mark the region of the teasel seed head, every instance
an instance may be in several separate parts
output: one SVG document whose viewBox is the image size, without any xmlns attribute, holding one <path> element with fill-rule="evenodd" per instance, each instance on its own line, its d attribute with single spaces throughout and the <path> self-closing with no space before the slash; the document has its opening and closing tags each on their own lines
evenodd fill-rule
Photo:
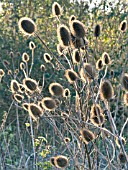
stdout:
<svg viewBox="0 0 128 170">
<path fill-rule="evenodd" d="M 65 98 L 70 97 L 70 90 L 67 88 L 63 90 L 63 97 L 67 97 Z"/>
<path fill-rule="evenodd" d="M 91 108 L 91 116 L 97 116 L 101 114 L 103 112 L 99 104 L 93 104 Z"/>
<path fill-rule="evenodd" d="M 78 74 L 73 70 L 71 69 L 69 69 L 65 71 L 65 76 L 69 82 L 69 83 L 73 84 L 77 79 L 78 78 Z"/>
<path fill-rule="evenodd" d="M 128 92 L 128 73 L 123 73 L 121 80 L 122 85 L 124 89 L 124 90 Z"/>
<path fill-rule="evenodd" d="M 79 49 L 74 49 L 73 52 L 72 56 L 72 60 L 74 64 L 78 64 L 80 62 L 81 56 L 80 58 L 80 54 L 78 50 Z"/>
<path fill-rule="evenodd" d="M 27 78 L 23 79 L 23 85 L 27 91 L 31 93 L 39 90 L 38 83 L 37 84 L 36 80 L 30 78 Z"/>
<path fill-rule="evenodd" d="M 51 157 L 50 160 L 51 165 L 52 163 L 52 166 L 55 166 L 55 157 Z"/>
<path fill-rule="evenodd" d="M 32 50 L 36 48 L 35 43 L 32 41 L 30 41 L 29 44 L 29 49 Z"/>
<path fill-rule="evenodd" d="M 121 164 L 125 164 L 126 162 L 126 156 L 124 155 L 125 154 L 121 152 L 120 154 L 119 152 L 118 159 Z"/>
<path fill-rule="evenodd" d="M 23 53 L 22 56 L 22 61 L 26 63 L 29 61 L 29 55 L 27 53 Z"/>
<path fill-rule="evenodd" d="M 125 32 L 127 29 L 127 20 L 123 20 L 120 24 L 119 29 L 121 32 Z"/>
<path fill-rule="evenodd" d="M 96 126 L 100 126 L 105 122 L 105 118 L 104 114 L 100 113 L 102 114 L 95 116 L 93 114 L 93 117 L 92 115 L 90 119 L 91 123 L 95 125 Z"/>
<path fill-rule="evenodd" d="M 20 92 L 20 88 L 19 83 L 15 80 L 11 80 L 11 83 L 10 88 L 12 93 Z"/>
<path fill-rule="evenodd" d="M 103 65 L 107 65 L 111 64 L 111 60 L 109 54 L 105 52 L 102 54 L 102 61 Z"/>
<path fill-rule="evenodd" d="M 29 114 L 32 118 L 33 120 L 37 121 L 37 118 L 43 115 L 43 111 L 41 107 L 36 104 L 32 103 L 31 102 L 28 106 L 28 110 Z"/>
<path fill-rule="evenodd" d="M 102 100 L 110 100 L 114 95 L 114 91 L 112 86 L 109 80 L 105 80 L 101 83 L 100 88 L 100 96 Z"/>
<path fill-rule="evenodd" d="M 126 94 L 125 92 L 123 99 L 124 97 L 124 103 L 127 107 L 128 105 L 128 92 Z"/>
<path fill-rule="evenodd" d="M 69 143 L 70 142 L 70 138 L 66 137 L 65 136 L 64 141 L 65 143 Z"/>
<path fill-rule="evenodd" d="M 12 75 L 12 70 L 8 70 L 7 75 Z"/>
<path fill-rule="evenodd" d="M 78 20 L 72 20 L 74 21 L 70 23 L 70 28 L 71 32 L 73 35 L 74 36 L 78 38 L 84 38 L 84 37 L 86 33 L 85 25 L 81 22 Z"/>
<path fill-rule="evenodd" d="M 20 68 L 21 70 L 25 70 L 25 65 L 22 61 L 20 64 Z"/>
<path fill-rule="evenodd" d="M 19 103 L 23 102 L 21 101 L 24 100 L 24 96 L 20 94 L 14 94 L 14 96 L 13 96 L 15 100 Z"/>
<path fill-rule="evenodd" d="M 4 70 L 2 69 L 0 69 L 0 78 L 2 78 L 5 74 Z"/>
<path fill-rule="evenodd" d="M 98 61 L 97 59 L 96 65 L 96 69 L 100 71 L 101 70 L 102 70 L 104 66 L 103 65 L 103 64 L 101 57 Z"/>
<path fill-rule="evenodd" d="M 34 34 L 37 30 L 36 26 L 33 20 L 27 17 L 23 17 L 19 20 L 18 25 L 20 30 L 23 34 L 31 36 L 31 35 L 35 35 Z"/>
<path fill-rule="evenodd" d="M 54 2 L 52 6 L 52 13 L 54 16 L 58 16 L 62 15 L 63 10 L 62 9 L 60 5 L 56 2 Z"/>
<path fill-rule="evenodd" d="M 43 64 L 40 66 L 40 70 L 43 72 L 47 71 L 46 70 L 45 64 L 44 66 Z"/>
<path fill-rule="evenodd" d="M 120 143 L 118 138 L 117 136 L 115 141 L 117 146 L 120 148 Z M 124 137 L 121 137 L 122 144 L 125 145 L 126 145 L 126 141 Z"/>
<path fill-rule="evenodd" d="M 75 19 L 76 21 L 76 17 L 73 15 L 72 14 L 69 18 L 69 26 Z"/>
<path fill-rule="evenodd" d="M 70 45 L 71 37 L 70 32 L 67 26 L 63 24 L 61 25 L 57 28 L 57 34 L 59 42 L 63 48 L 64 45 L 64 47 L 68 47 Z"/>
<path fill-rule="evenodd" d="M 29 103 L 23 103 L 22 106 L 24 110 L 28 111 L 28 109 Z"/>
<path fill-rule="evenodd" d="M 54 162 L 56 167 L 59 168 L 66 168 L 68 165 L 69 161 L 67 157 L 62 155 L 58 155 L 60 156 L 56 156 L 54 160 L 56 162 Z"/>
<path fill-rule="evenodd" d="M 94 35 L 96 38 L 100 36 L 100 25 L 98 23 L 95 27 L 94 31 Z"/>
<path fill-rule="evenodd" d="M 63 92 L 63 86 L 61 84 L 57 83 L 51 83 L 49 86 L 49 91 L 51 95 L 56 96 L 62 96 Z"/>
<path fill-rule="evenodd" d="M 14 58 L 14 54 L 12 50 L 10 53 L 10 57 L 13 58 Z"/>
<path fill-rule="evenodd" d="M 80 130 L 80 135 L 81 133 L 83 142 L 85 142 L 86 145 L 95 138 L 94 134 L 89 130 L 84 128 L 85 129 Z"/>
<path fill-rule="evenodd" d="M 45 110 L 52 111 L 54 111 L 56 108 L 56 103 L 54 99 L 50 97 L 44 97 L 41 102 L 42 106 Z"/>
<path fill-rule="evenodd" d="M 49 55 L 51 54 L 45 53 L 44 54 L 44 60 L 46 63 L 50 63 L 52 59 L 53 58 Z"/>
</svg>

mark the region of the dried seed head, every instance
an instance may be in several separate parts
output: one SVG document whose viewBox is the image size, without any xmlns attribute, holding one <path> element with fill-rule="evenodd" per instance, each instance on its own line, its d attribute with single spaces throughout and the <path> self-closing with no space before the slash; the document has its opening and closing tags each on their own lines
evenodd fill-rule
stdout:
<svg viewBox="0 0 128 170">
<path fill-rule="evenodd" d="M 98 23 L 95 27 L 94 31 L 94 35 L 96 38 L 100 36 L 100 25 Z"/>
<path fill-rule="evenodd" d="M 67 87 L 66 89 L 64 89 L 63 93 L 63 97 L 67 97 L 65 98 L 70 97 L 70 91 Z"/>
<path fill-rule="evenodd" d="M 70 45 L 71 37 L 70 32 L 67 26 L 62 24 L 63 25 L 60 25 L 57 29 L 57 34 L 59 42 L 61 45 L 61 46 L 65 46 L 63 47 L 68 46 Z"/>
<path fill-rule="evenodd" d="M 20 91 L 20 87 L 18 82 L 16 80 L 12 80 L 11 83 L 10 88 L 12 92 L 12 93 L 16 93 L 16 92 Z"/>
<path fill-rule="evenodd" d="M 22 61 L 20 64 L 20 68 L 21 70 L 25 70 L 25 65 Z"/>
<path fill-rule="evenodd" d="M 62 46 L 61 45 L 61 44 L 57 44 L 57 51 L 59 55 L 63 55 L 63 50 L 66 49 Z"/>
<path fill-rule="evenodd" d="M 123 87 L 125 91 L 128 91 L 128 74 L 126 73 L 125 72 L 122 76 L 121 80 L 122 84 Z"/>
<path fill-rule="evenodd" d="M 30 78 L 27 78 L 23 79 L 23 85 L 28 92 L 31 92 L 38 91 L 38 82 L 37 84 L 36 80 Z"/>
<path fill-rule="evenodd" d="M 127 107 L 128 105 L 128 93 L 125 93 L 124 96 L 124 103 Z"/>
<path fill-rule="evenodd" d="M 15 69 L 14 74 L 18 74 L 19 73 L 19 69 Z"/>
<path fill-rule="evenodd" d="M 21 103 L 21 102 L 24 98 L 24 96 L 20 94 L 14 94 L 14 96 L 13 96 L 15 100 L 19 103 Z"/>
<path fill-rule="evenodd" d="M 28 111 L 28 109 L 29 103 L 23 103 L 22 106 L 24 110 Z"/>
<path fill-rule="evenodd" d="M 75 19 L 76 21 L 76 17 L 73 15 L 72 14 L 69 18 L 69 26 Z"/>
<path fill-rule="evenodd" d="M 111 60 L 109 54 L 105 52 L 102 54 L 102 61 L 103 65 L 106 65 L 111 64 Z"/>
<path fill-rule="evenodd" d="M 36 47 L 33 41 L 31 41 L 30 40 L 29 45 L 30 50 L 32 50 L 36 48 Z"/>
<path fill-rule="evenodd" d="M 80 54 L 78 50 L 79 49 L 74 49 L 76 50 L 73 50 L 72 60 L 74 64 L 78 64 L 80 61 Z"/>
<path fill-rule="evenodd" d="M 93 104 L 91 108 L 91 116 L 97 116 L 101 114 L 102 112 L 102 110 L 99 104 Z"/>
<path fill-rule="evenodd" d="M 44 54 L 44 60 L 46 63 L 50 63 L 52 59 L 53 58 L 49 55 L 51 54 L 45 53 Z"/>
<path fill-rule="evenodd" d="M 119 153 L 118 158 L 121 164 L 125 164 L 126 162 L 126 155 L 125 157 L 124 153 L 120 152 L 122 153 Z"/>
<path fill-rule="evenodd" d="M 54 161 L 55 157 L 51 157 L 50 160 L 50 164 L 51 162 L 52 166 L 55 166 L 55 159 Z"/>
<path fill-rule="evenodd" d="M 2 70 L 4 69 L 0 69 L 0 77 L 3 77 L 5 74 L 6 73 Z"/>
<path fill-rule="evenodd" d="M 28 62 L 29 60 L 29 55 L 27 53 L 23 53 L 22 56 L 22 61 L 24 62 Z"/>
<path fill-rule="evenodd" d="M 62 11 L 63 11 L 60 5 L 56 2 L 54 2 L 52 6 L 52 13 L 55 17 L 56 16 L 62 15 Z"/>
<path fill-rule="evenodd" d="M 86 145 L 95 138 L 94 134 L 89 130 L 84 128 L 85 129 L 80 130 L 80 134 L 82 135 L 82 139 L 85 143 Z"/>
<path fill-rule="evenodd" d="M 96 63 L 96 69 L 98 70 L 102 70 L 104 66 L 103 65 L 102 59 L 100 58 Z"/>
<path fill-rule="evenodd" d="M 123 20 L 120 24 L 119 29 L 120 31 L 125 32 L 127 29 L 127 20 Z"/>
<path fill-rule="evenodd" d="M 114 91 L 112 86 L 110 82 L 111 81 L 105 80 L 101 83 L 100 90 L 100 96 L 102 100 L 107 100 L 111 99 L 114 95 Z"/>
<path fill-rule="evenodd" d="M 65 143 L 69 143 L 70 142 L 70 138 L 66 137 L 65 136 L 64 141 Z"/>
<path fill-rule="evenodd" d="M 36 121 L 38 117 L 42 116 L 43 112 L 42 108 L 39 106 L 33 103 L 30 103 L 28 106 L 28 110 L 29 114 L 33 119 L 34 120 Z"/>
<path fill-rule="evenodd" d="M 42 64 L 40 67 L 40 69 L 42 72 L 46 71 L 45 65 Z"/>
<path fill-rule="evenodd" d="M 73 70 L 71 69 L 69 69 L 65 71 L 65 76 L 69 82 L 69 83 L 73 84 L 76 80 L 78 77 L 77 73 Z"/>
<path fill-rule="evenodd" d="M 43 98 L 41 102 L 42 106 L 45 110 L 51 111 L 55 110 L 56 106 L 56 104 L 55 100 L 49 97 L 44 97 L 46 98 Z"/>
<path fill-rule="evenodd" d="M 18 25 L 20 30 L 23 34 L 31 36 L 32 35 L 36 32 L 37 29 L 35 24 L 33 20 L 27 17 L 23 17 L 19 20 Z"/>
<path fill-rule="evenodd" d="M 67 157 L 62 155 L 58 155 L 60 156 L 55 157 L 54 162 L 56 167 L 59 168 L 66 168 L 68 164 L 68 162 L 69 162 Z"/>
<path fill-rule="evenodd" d="M 10 55 L 11 56 L 9 57 L 14 58 L 14 54 L 11 50 Z"/>
<path fill-rule="evenodd" d="M 120 143 L 118 138 L 117 136 L 115 141 L 118 147 L 120 148 Z M 126 141 L 124 137 L 121 137 L 122 144 L 125 145 L 126 143 Z"/>
<path fill-rule="evenodd" d="M 10 75 L 12 75 L 12 71 L 10 70 L 8 70 L 7 74 Z"/>
<path fill-rule="evenodd" d="M 70 28 L 71 32 L 73 35 L 74 36 L 78 38 L 84 38 L 84 37 L 86 33 L 85 25 L 81 22 L 78 20 L 72 20 L 74 21 L 70 23 Z"/>
<path fill-rule="evenodd" d="M 49 93 L 50 91 L 51 95 L 56 96 L 61 96 L 63 93 L 63 88 L 61 84 L 57 83 L 51 83 L 49 87 Z"/>
<path fill-rule="evenodd" d="M 95 115 L 91 116 L 90 121 L 92 121 L 90 122 L 96 126 L 100 126 L 105 122 L 105 118 L 103 114 L 99 114 L 101 115 L 93 116 Z"/>
<path fill-rule="evenodd" d="M 3 60 L 3 65 L 6 67 L 10 65 L 10 64 L 7 60 Z"/>
</svg>

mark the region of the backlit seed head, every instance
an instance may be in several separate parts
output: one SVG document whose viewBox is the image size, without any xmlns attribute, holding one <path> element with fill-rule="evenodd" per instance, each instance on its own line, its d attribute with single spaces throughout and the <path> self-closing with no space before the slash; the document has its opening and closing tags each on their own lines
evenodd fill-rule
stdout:
<svg viewBox="0 0 128 170">
<path fill-rule="evenodd" d="M 15 69 L 14 74 L 18 74 L 19 73 L 19 69 Z"/>
<path fill-rule="evenodd" d="M 98 23 L 95 27 L 94 31 L 94 35 L 96 38 L 100 36 L 100 25 Z"/>
<path fill-rule="evenodd" d="M 98 61 L 97 59 L 96 66 L 97 71 L 98 70 L 102 70 L 104 66 L 103 67 L 103 63 L 101 57 Z"/>
<path fill-rule="evenodd" d="M 61 45 L 62 46 L 66 47 L 70 45 L 71 37 L 70 32 L 67 26 L 63 24 L 61 25 L 57 28 L 57 34 L 59 42 Z"/>
<path fill-rule="evenodd" d="M 114 95 L 114 91 L 112 86 L 109 80 L 105 80 L 101 83 L 100 88 L 100 96 L 102 100 L 110 100 Z"/>
<path fill-rule="evenodd" d="M 30 50 L 32 50 L 36 48 L 35 44 L 32 40 L 31 42 L 30 40 L 29 45 Z"/>
<path fill-rule="evenodd" d="M 31 36 L 31 35 L 35 35 L 33 34 L 35 33 L 37 29 L 35 24 L 33 20 L 27 17 L 22 17 L 19 21 L 18 23 L 19 29 L 23 34 Z"/>
<path fill-rule="evenodd" d="M 117 146 L 120 148 L 120 143 L 118 138 L 117 136 L 115 141 Z M 124 137 L 121 137 L 122 144 L 125 145 L 126 143 L 126 141 Z"/>
<path fill-rule="evenodd" d="M 37 84 L 36 80 L 30 78 L 27 78 L 23 79 L 23 85 L 28 92 L 31 92 L 38 91 L 38 82 Z"/>
<path fill-rule="evenodd" d="M 67 97 L 65 98 L 70 97 L 70 91 L 67 87 L 66 89 L 64 89 L 63 93 L 63 97 Z"/>
<path fill-rule="evenodd" d="M 80 134 L 82 135 L 82 139 L 85 143 L 86 145 L 95 138 L 94 134 L 89 130 L 84 128 L 85 129 L 80 130 Z"/>
<path fill-rule="evenodd" d="M 51 54 L 45 53 L 44 54 L 44 60 L 46 63 L 50 63 L 52 59 L 53 58 L 49 55 Z"/>
<path fill-rule="evenodd" d="M 10 88 L 13 94 L 14 93 L 19 92 L 20 91 L 20 87 L 18 82 L 16 80 L 12 80 L 11 83 Z"/>
<path fill-rule="evenodd" d="M 57 51 L 59 55 L 63 55 L 63 52 L 65 48 L 62 46 L 60 45 L 62 44 L 57 44 Z"/>
<path fill-rule="evenodd" d="M 126 155 L 125 157 L 124 153 L 120 152 L 122 153 L 119 153 L 118 158 L 121 164 L 125 164 L 126 162 Z"/>
<path fill-rule="evenodd" d="M 10 64 L 7 60 L 3 60 L 3 65 L 6 67 L 10 65 Z"/>
<path fill-rule="evenodd" d="M 65 76 L 69 82 L 69 83 L 73 84 L 76 80 L 78 77 L 77 73 L 73 70 L 71 69 L 69 69 L 65 71 Z"/>
<path fill-rule="evenodd" d="M 41 102 L 42 106 L 45 110 L 51 111 L 55 110 L 56 106 L 56 104 L 55 100 L 50 97 L 46 97 L 44 98 L 43 98 Z"/>
<path fill-rule="evenodd" d="M 50 160 L 50 164 L 51 162 L 52 166 L 55 166 L 55 159 L 54 161 L 55 157 L 51 157 Z"/>
<path fill-rule="evenodd" d="M 80 61 L 80 54 L 78 50 L 79 49 L 74 49 L 76 50 L 73 50 L 72 60 L 74 64 L 78 64 Z"/>
<path fill-rule="evenodd" d="M 52 6 L 52 13 L 54 16 L 58 16 L 62 15 L 62 11 L 63 11 L 60 5 L 56 2 L 54 2 Z"/>
<path fill-rule="evenodd" d="M 36 121 L 38 117 L 42 116 L 43 115 L 43 111 L 41 107 L 36 104 L 32 103 L 31 102 L 28 106 L 28 110 L 29 114 L 32 118 L 32 119 Z"/>
<path fill-rule="evenodd" d="M 23 103 L 22 106 L 24 110 L 28 111 L 28 109 L 29 103 Z"/>
<path fill-rule="evenodd" d="M 123 99 L 124 97 L 124 103 L 127 107 L 128 105 L 128 92 L 126 94 L 125 92 Z"/>
<path fill-rule="evenodd" d="M 69 26 L 71 23 L 72 22 L 77 19 L 76 18 L 74 15 L 73 16 L 72 14 L 69 18 Z"/>
<path fill-rule="evenodd" d="M 70 23 L 70 28 L 71 32 L 73 35 L 74 36 L 78 38 L 84 38 L 84 37 L 86 33 L 85 25 L 81 22 L 78 20 L 72 20 L 74 21 Z"/>
<path fill-rule="evenodd" d="M 2 77 L 6 74 L 5 73 L 3 69 L 0 69 L 0 77 Z"/>
<path fill-rule="evenodd" d="M 12 75 L 12 71 L 10 70 L 8 70 L 7 75 Z"/>
<path fill-rule="evenodd" d="M 99 104 L 93 104 L 91 108 L 91 116 L 97 116 L 101 114 L 102 112 L 102 110 Z"/>
<path fill-rule="evenodd" d="M 42 64 L 40 67 L 40 69 L 42 72 L 46 71 L 45 65 Z"/>
<path fill-rule="evenodd" d="M 103 65 L 107 65 L 111 64 L 111 60 L 109 54 L 105 52 L 102 54 L 102 61 Z"/>
<path fill-rule="evenodd" d="M 123 87 L 125 91 L 128 91 L 128 74 L 126 73 L 125 72 L 122 76 L 121 81 Z"/>
<path fill-rule="evenodd" d="M 14 58 L 14 54 L 11 50 L 10 55 L 11 56 L 9 57 Z"/>
<path fill-rule="evenodd" d="M 120 24 L 119 29 L 120 31 L 125 32 L 127 29 L 127 20 L 123 20 Z"/>
<path fill-rule="evenodd" d="M 92 121 L 90 122 L 96 126 L 100 126 L 105 122 L 105 118 L 103 114 L 99 114 L 101 115 L 93 116 L 95 115 L 91 116 L 90 121 Z"/>
<path fill-rule="evenodd" d="M 22 61 L 24 62 L 28 62 L 29 60 L 29 55 L 27 53 L 23 53 L 22 56 Z"/>
<path fill-rule="evenodd" d="M 70 138 L 66 137 L 65 136 L 64 141 L 65 143 L 69 143 L 70 142 Z"/>
<path fill-rule="evenodd" d="M 21 102 L 24 98 L 24 96 L 20 94 L 14 94 L 14 96 L 13 96 L 15 100 L 19 103 L 21 103 Z"/>
<path fill-rule="evenodd" d="M 22 61 L 20 64 L 20 68 L 21 70 L 25 70 L 25 65 Z"/>
<path fill-rule="evenodd" d="M 56 156 L 54 160 L 55 166 L 58 168 L 66 168 L 67 167 L 69 162 L 67 157 L 62 155 L 58 155 L 60 156 Z"/>
<path fill-rule="evenodd" d="M 51 83 L 49 87 L 49 93 L 50 91 L 51 95 L 56 96 L 62 96 L 63 92 L 63 86 L 61 84 L 57 83 Z"/>
</svg>

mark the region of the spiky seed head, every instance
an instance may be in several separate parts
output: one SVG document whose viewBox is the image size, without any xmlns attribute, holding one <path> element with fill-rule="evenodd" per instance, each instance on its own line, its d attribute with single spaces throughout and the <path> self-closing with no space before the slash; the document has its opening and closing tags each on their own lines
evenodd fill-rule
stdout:
<svg viewBox="0 0 128 170">
<path fill-rule="evenodd" d="M 127 73 L 123 73 L 121 80 L 122 85 L 125 91 L 128 91 L 128 74 Z"/>
<path fill-rule="evenodd" d="M 16 93 L 16 92 L 20 91 L 20 87 L 18 82 L 15 80 L 11 80 L 11 83 L 10 88 L 12 92 L 12 93 Z"/>
<path fill-rule="evenodd" d="M 69 18 L 69 26 L 71 23 L 72 22 L 77 19 L 76 18 L 74 15 L 73 16 L 72 14 Z"/>
<path fill-rule="evenodd" d="M 38 90 L 38 82 L 37 84 L 36 80 L 30 78 L 27 78 L 23 79 L 23 85 L 28 92 L 33 92 Z"/>
<path fill-rule="evenodd" d="M 18 23 L 19 29 L 23 34 L 31 36 L 31 35 L 35 35 L 33 34 L 35 33 L 37 29 L 35 24 L 33 20 L 27 17 L 22 17 L 19 21 Z"/>
<path fill-rule="evenodd" d="M 65 98 L 70 97 L 70 91 L 67 87 L 66 89 L 64 89 L 63 93 L 63 97 L 67 97 Z"/>
<path fill-rule="evenodd" d="M 25 65 L 22 61 L 20 64 L 20 68 L 21 70 L 25 70 Z"/>
<path fill-rule="evenodd" d="M 29 103 L 23 103 L 22 106 L 24 110 L 28 111 L 28 109 Z"/>
<path fill-rule="evenodd" d="M 76 80 L 78 77 L 77 73 L 73 70 L 71 69 L 69 69 L 65 71 L 65 76 L 69 82 L 69 83 L 73 84 Z"/>
<path fill-rule="evenodd" d="M 27 53 L 23 53 L 22 56 L 22 61 L 26 63 L 27 62 L 29 61 L 29 55 Z"/>
<path fill-rule="evenodd" d="M 10 57 L 13 58 L 14 58 L 14 54 L 12 50 L 10 53 Z"/>
<path fill-rule="evenodd" d="M 3 60 L 3 65 L 6 67 L 10 65 L 10 64 L 7 60 Z"/>
<path fill-rule="evenodd" d="M 101 57 L 98 61 L 97 59 L 96 66 L 97 71 L 98 70 L 102 70 L 104 66 L 103 67 L 103 63 Z"/>
<path fill-rule="evenodd" d="M 82 135 L 82 139 L 85 143 L 86 145 L 95 138 L 94 134 L 89 130 L 84 128 L 85 129 L 80 130 L 80 134 Z"/>
<path fill-rule="evenodd" d="M 57 51 L 59 55 L 63 55 L 63 50 L 65 49 L 61 44 L 57 44 Z"/>
<path fill-rule="evenodd" d="M 50 160 L 51 165 L 54 166 L 55 166 L 55 157 L 51 157 Z"/>
<path fill-rule="evenodd" d="M 43 72 L 47 71 L 46 70 L 45 64 L 44 66 L 43 64 L 40 66 L 40 70 Z"/>
<path fill-rule="evenodd" d="M 63 24 L 61 25 L 57 28 L 57 34 L 59 42 L 61 45 L 62 46 L 66 47 L 70 45 L 71 37 L 70 32 L 67 26 Z"/>
<path fill-rule="evenodd" d="M 31 42 L 30 40 L 29 45 L 30 50 L 32 50 L 36 48 L 35 44 L 32 40 Z"/>
<path fill-rule="evenodd" d="M 68 165 L 69 161 L 67 157 L 62 155 L 58 155 L 60 156 L 56 156 L 55 159 L 55 166 L 58 168 L 66 168 Z"/>
<path fill-rule="evenodd" d="M 128 105 L 128 92 L 126 94 L 125 92 L 123 99 L 124 99 L 124 103 L 127 107 Z"/>
<path fill-rule="evenodd" d="M 5 73 L 3 69 L 0 69 L 0 77 L 2 77 L 6 74 Z"/>
<path fill-rule="evenodd" d="M 115 141 L 117 146 L 120 148 L 120 143 L 118 138 L 117 136 Z M 122 144 L 125 145 L 126 143 L 126 141 L 124 137 L 121 137 Z"/>
<path fill-rule="evenodd" d="M 127 29 L 127 20 L 123 20 L 120 24 L 119 29 L 121 32 L 125 32 Z"/>
<path fill-rule="evenodd" d="M 19 73 L 19 69 L 15 69 L 14 74 L 18 74 Z"/>
<path fill-rule="evenodd" d="M 111 64 L 111 60 L 109 54 L 105 52 L 102 54 L 102 61 L 103 65 L 107 65 Z"/>
<path fill-rule="evenodd" d="M 49 93 L 50 91 L 51 95 L 56 96 L 62 96 L 63 92 L 63 86 L 61 84 L 57 83 L 51 83 L 49 86 Z"/>
<path fill-rule="evenodd" d="M 99 104 L 93 104 L 91 108 L 91 116 L 97 116 L 101 114 L 102 112 L 102 110 Z"/>
<path fill-rule="evenodd" d="M 86 33 L 85 25 L 81 22 L 78 20 L 72 20 L 74 21 L 70 23 L 70 28 L 71 32 L 73 35 L 74 36 L 78 38 L 84 38 L 84 37 Z"/>
<path fill-rule="evenodd" d="M 49 55 L 51 54 L 45 53 L 44 54 L 44 60 L 46 63 L 50 63 L 52 59 L 53 58 Z"/>
<path fill-rule="evenodd" d="M 41 107 L 36 104 L 32 103 L 31 102 L 28 106 L 28 110 L 29 114 L 32 118 L 32 119 L 36 121 L 38 117 L 42 116 L 43 115 L 43 111 Z"/>
<path fill-rule="evenodd" d="M 65 143 L 69 143 L 70 142 L 70 138 L 66 137 L 65 136 L 64 141 Z"/>
<path fill-rule="evenodd" d="M 7 75 L 12 75 L 12 71 L 10 70 L 8 70 Z"/>
<path fill-rule="evenodd" d="M 54 16 L 58 16 L 62 15 L 62 11 L 63 11 L 60 5 L 56 2 L 54 2 L 52 6 L 52 13 Z"/>
<path fill-rule="evenodd" d="M 126 155 L 125 157 L 124 153 L 120 152 L 122 153 L 119 153 L 118 157 L 119 161 L 121 164 L 125 164 L 126 162 Z"/>
<path fill-rule="evenodd" d="M 96 38 L 100 36 L 100 25 L 98 23 L 95 27 L 94 31 L 94 35 Z"/>
<path fill-rule="evenodd" d="M 44 97 L 41 102 L 42 106 L 45 110 L 51 111 L 55 110 L 56 106 L 56 103 L 54 99 L 50 97 Z"/>
<path fill-rule="evenodd" d="M 73 49 L 72 60 L 74 64 L 78 64 L 80 61 L 80 57 L 81 59 L 79 51 L 77 50 L 79 49 L 75 49 L 74 51 Z"/>
<path fill-rule="evenodd" d="M 101 83 L 100 88 L 100 96 L 102 100 L 110 100 L 114 95 L 114 91 L 112 86 L 109 80 L 105 80 Z"/>
<path fill-rule="evenodd" d="M 19 103 L 21 103 L 21 102 L 24 98 L 24 96 L 20 94 L 14 94 L 14 96 L 13 96 L 15 100 Z"/>
<path fill-rule="evenodd" d="M 92 121 L 90 122 L 96 126 L 100 126 L 105 122 L 105 118 L 103 114 L 101 113 L 100 115 L 94 116 L 95 115 L 91 116 L 90 121 Z"/>
</svg>

